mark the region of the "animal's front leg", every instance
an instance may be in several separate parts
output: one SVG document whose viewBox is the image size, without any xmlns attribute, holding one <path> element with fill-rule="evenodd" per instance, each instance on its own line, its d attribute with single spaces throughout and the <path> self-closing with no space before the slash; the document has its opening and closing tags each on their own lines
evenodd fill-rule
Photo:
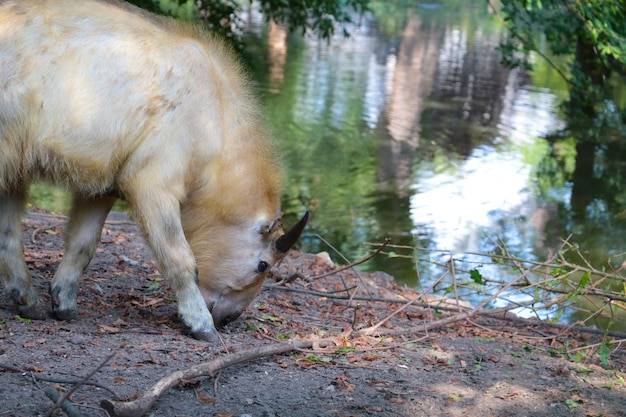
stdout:
<svg viewBox="0 0 626 417">
<path fill-rule="evenodd" d="M 42 306 L 34 289 L 28 269 L 25 263 L 24 256 L 21 244 L 22 236 L 21 218 L 24 205 L 24 194 L 0 195 L 0 281 L 4 282 L 7 293 L 16 305 L 21 316 L 33 319 L 43 319 L 47 316 L 47 312 Z"/>
<path fill-rule="evenodd" d="M 65 320 L 76 318 L 77 314 L 76 300 L 78 284 L 82 274 L 92 258 L 99 242 L 103 225 L 112 206 L 117 198 L 108 196 L 104 197 L 86 198 L 75 196 L 72 205 L 69 222 L 65 232 L 65 245 L 63 258 L 51 283 L 50 292 L 52 300 L 52 306 L 53 312 L 58 319 Z"/>
<path fill-rule="evenodd" d="M 185 237 L 181 223 L 179 201 L 167 190 L 156 185 L 146 186 L 144 181 L 144 187 L 136 192 L 124 192 L 127 198 L 135 210 L 137 218 L 150 244 L 159 263 L 161 270 L 169 279 L 178 299 L 178 309 L 180 317 L 184 324 L 190 328 L 193 337 L 201 340 L 212 341 L 217 340 L 217 333 L 212 316 L 203 298 L 198 286 L 197 269 L 194 255 Z M 143 182 L 136 180 L 138 184 Z"/>
</svg>

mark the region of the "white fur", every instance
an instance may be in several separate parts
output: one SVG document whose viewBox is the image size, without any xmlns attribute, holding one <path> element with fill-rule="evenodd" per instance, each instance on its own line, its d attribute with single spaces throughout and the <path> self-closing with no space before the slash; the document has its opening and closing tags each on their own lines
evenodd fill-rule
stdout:
<svg viewBox="0 0 626 417">
<path fill-rule="evenodd" d="M 0 273 L 12 298 L 25 311 L 35 308 L 36 300 L 19 248 L 19 216 L 15 214 L 31 181 L 39 179 L 66 186 L 76 194 L 66 238 L 65 255 L 51 285 L 53 310 L 61 317 L 75 314 L 77 282 L 95 250 L 105 216 L 117 195 L 126 197 L 164 272 L 170 279 L 179 299 L 179 314 L 195 335 L 204 338 L 215 329 L 205 301 L 218 313 L 218 322 L 238 315 L 256 295 L 266 274 L 255 271 L 260 260 L 272 265 L 284 254 L 277 253 L 272 244 L 283 231 L 275 226 L 279 213 L 280 175 L 274 154 L 258 115 L 258 108 L 237 61 L 225 46 L 200 30 L 168 19 L 158 18 L 119 2 L 90 0 L 0 0 L 0 205 L 12 212 L 0 224 Z M 202 294 L 195 282 L 196 266 Z"/>
</svg>

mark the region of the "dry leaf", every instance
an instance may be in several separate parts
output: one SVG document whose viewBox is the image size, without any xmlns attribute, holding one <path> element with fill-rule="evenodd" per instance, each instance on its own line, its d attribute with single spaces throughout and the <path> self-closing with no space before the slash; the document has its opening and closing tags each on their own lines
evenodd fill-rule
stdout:
<svg viewBox="0 0 626 417">
<path fill-rule="evenodd" d="M 102 331 L 110 333 L 116 333 L 120 332 L 120 329 L 116 327 L 109 326 L 102 324 L 100 324 L 99 327 L 100 327 Z"/>
<path fill-rule="evenodd" d="M 211 397 L 207 397 L 201 394 L 196 391 L 196 395 L 198 400 L 203 403 L 210 404 L 212 404 L 216 402 L 216 399 Z"/>
<path fill-rule="evenodd" d="M 512 398 L 517 397 L 521 395 L 521 392 L 517 391 L 501 394 L 498 397 L 502 399 Z"/>
</svg>

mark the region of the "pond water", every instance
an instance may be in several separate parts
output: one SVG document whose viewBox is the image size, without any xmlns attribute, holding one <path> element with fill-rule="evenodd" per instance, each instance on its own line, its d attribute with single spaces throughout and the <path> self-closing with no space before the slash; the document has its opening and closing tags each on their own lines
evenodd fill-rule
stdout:
<svg viewBox="0 0 626 417">
<path fill-rule="evenodd" d="M 556 152 L 544 137 L 565 125 L 559 113 L 559 103 L 566 96 L 562 79 L 540 60 L 533 74 L 501 67 L 496 46 L 506 34 L 483 0 L 469 1 L 448 1 L 411 8 L 391 8 L 382 13 L 357 17 L 360 25 L 349 28 L 351 38 L 336 37 L 330 42 L 292 34 L 275 24 L 265 25 L 261 16 L 250 10 L 244 17 L 248 25 L 245 56 L 267 109 L 267 116 L 284 159 L 288 181 L 282 205 L 289 225 L 308 208 L 314 214 L 302 242 L 305 251 L 327 251 L 338 261 L 343 256 L 353 262 L 369 254 L 388 236 L 394 246 L 360 267 L 366 270 L 384 270 L 408 286 L 428 286 L 442 274 L 442 265 L 453 256 L 463 260 L 465 275 L 471 268 L 495 280 L 508 281 L 520 274 L 512 268 L 502 268 L 480 254 L 503 251 L 526 259 L 541 260 L 561 248 L 562 240 L 568 237 L 599 263 L 623 261 L 625 228 L 622 205 L 594 197 L 582 208 L 571 203 L 574 184 L 571 179 L 574 147 L 564 142 Z M 32 202 L 61 212 L 68 207 L 57 191 L 38 186 L 33 193 Z M 467 296 L 476 304 L 482 295 L 473 292 Z"/>
</svg>

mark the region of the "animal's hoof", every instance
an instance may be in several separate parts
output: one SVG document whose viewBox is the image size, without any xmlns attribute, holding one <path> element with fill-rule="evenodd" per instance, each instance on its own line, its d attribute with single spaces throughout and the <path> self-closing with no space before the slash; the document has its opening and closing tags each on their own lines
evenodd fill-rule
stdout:
<svg viewBox="0 0 626 417">
<path fill-rule="evenodd" d="M 210 342 L 216 342 L 220 339 L 219 338 L 217 330 L 214 327 L 213 329 L 194 331 L 191 332 L 192 337 L 198 340 Z"/>
<path fill-rule="evenodd" d="M 22 317 L 35 320 L 45 320 L 48 316 L 48 312 L 46 308 L 44 308 L 42 303 L 38 302 L 37 304 L 29 306 L 27 305 L 22 305 L 18 306 L 18 314 Z"/>
<path fill-rule="evenodd" d="M 53 312 L 54 315 L 56 319 L 63 321 L 77 320 L 78 318 L 77 311 L 75 310 L 58 310 Z"/>
</svg>

